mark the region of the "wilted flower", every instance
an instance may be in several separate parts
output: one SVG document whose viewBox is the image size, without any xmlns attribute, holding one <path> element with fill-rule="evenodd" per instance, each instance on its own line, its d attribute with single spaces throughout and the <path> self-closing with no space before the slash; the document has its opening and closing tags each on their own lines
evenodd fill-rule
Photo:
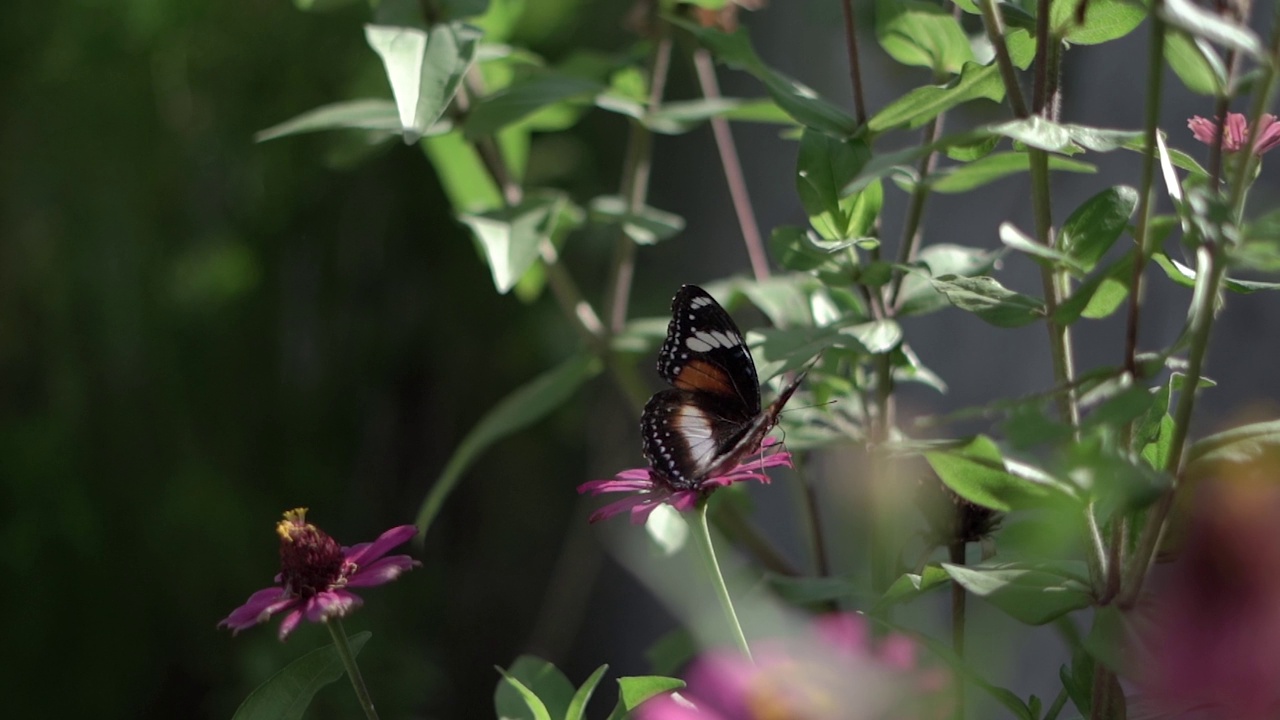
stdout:
<svg viewBox="0 0 1280 720">
<path fill-rule="evenodd" d="M 790 454 L 785 451 L 770 451 L 778 442 L 772 438 L 767 438 L 759 451 L 740 464 L 719 475 L 706 478 L 694 489 L 675 488 L 664 478 L 647 467 L 631 469 L 620 472 L 614 478 L 589 481 L 578 486 L 578 492 L 596 495 L 617 492 L 635 493 L 629 496 L 598 509 L 589 518 L 590 523 L 629 511 L 633 523 L 642 523 L 656 507 L 665 503 L 682 512 L 693 508 L 698 500 L 717 488 L 748 480 L 756 480 L 768 484 L 770 480 L 763 470 L 770 467 L 791 466 Z"/>
<path fill-rule="evenodd" d="M 265 621 L 278 613 L 288 611 L 280 626 L 279 637 L 283 641 L 304 618 L 315 623 L 346 615 L 361 604 L 363 600 L 348 589 L 379 585 L 392 581 L 402 573 L 421 564 L 406 555 L 384 557 L 389 550 L 409 540 L 417 532 L 413 525 L 399 526 L 386 531 L 376 541 L 341 548 L 335 540 L 306 520 L 306 507 L 284 512 L 284 519 L 276 525 L 280 540 L 281 571 L 274 580 L 279 585 L 256 592 L 240 607 L 219 623 L 219 627 L 230 627 L 234 633 Z"/>
<path fill-rule="evenodd" d="M 948 673 L 936 668 L 921 669 L 916 663 L 916 643 L 906 636 L 892 635 L 873 641 L 866 620 L 854 614 L 836 614 L 820 618 L 800 636 L 771 643 L 755 643 L 754 662 L 737 652 L 711 652 L 698 659 L 689 673 L 686 689 L 657 697 L 638 707 L 639 720 L 771 720 L 784 717 L 811 720 L 939 720 L 950 716 L 954 708 Z"/>
<path fill-rule="evenodd" d="M 1280 488 L 1275 481 L 1276 468 L 1270 463 L 1257 463 L 1205 484 L 1196 495 L 1185 545 L 1179 558 L 1155 584 L 1136 611 L 1139 624 L 1130 664 L 1146 702 L 1164 718 L 1193 718 L 1197 720 L 1272 720 L 1280 716 Z"/>
<path fill-rule="evenodd" d="M 916 503 L 926 521 L 928 528 L 926 540 L 933 546 L 947 547 L 954 543 L 986 542 L 999 527 L 1003 516 L 997 511 L 972 502 L 962 497 L 932 473 L 922 479 L 916 493 Z"/>
<path fill-rule="evenodd" d="M 1239 113 L 1228 113 L 1226 124 L 1223 130 L 1222 150 L 1228 152 L 1237 152 L 1249 146 L 1251 136 L 1245 116 Z M 1280 125 L 1273 114 L 1263 114 L 1257 127 L 1258 137 L 1254 153 L 1259 156 L 1280 143 Z M 1187 123 L 1197 141 L 1213 146 L 1216 141 L 1219 119 L 1210 120 L 1199 116 L 1193 116 Z"/>
</svg>

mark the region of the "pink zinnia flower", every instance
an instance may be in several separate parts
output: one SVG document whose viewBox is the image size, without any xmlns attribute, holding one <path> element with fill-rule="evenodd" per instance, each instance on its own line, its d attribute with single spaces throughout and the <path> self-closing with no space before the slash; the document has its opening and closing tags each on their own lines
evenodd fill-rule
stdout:
<svg viewBox="0 0 1280 720">
<path fill-rule="evenodd" d="M 765 720 L 775 718 L 803 718 L 807 720 L 940 720 L 951 716 L 955 705 L 947 672 L 936 668 L 920 669 L 916 663 L 916 642 L 905 636 L 896 634 L 874 641 L 864 618 L 848 613 L 822 617 L 798 636 L 769 643 L 755 643 L 755 663 L 738 652 L 709 652 L 698 659 L 688 674 L 686 689 L 656 697 L 636 709 L 639 720 Z"/>
<path fill-rule="evenodd" d="M 277 532 L 280 537 L 281 572 L 275 577 L 276 586 L 258 591 L 220 623 L 219 627 L 230 627 L 234 633 L 266 621 L 279 612 L 289 611 L 280 625 L 279 637 L 283 642 L 303 618 L 316 622 L 344 616 L 359 606 L 363 601 L 347 588 L 376 586 L 392 581 L 405 571 L 421 564 L 406 555 L 384 557 L 389 550 L 407 541 L 417 533 L 413 525 L 398 526 L 385 532 L 375 541 L 342 548 L 333 538 L 305 520 L 306 507 L 284 512 L 284 519 L 277 524 Z"/>
<path fill-rule="evenodd" d="M 1245 116 L 1239 113 L 1228 113 L 1226 124 L 1223 130 L 1222 149 L 1227 152 L 1237 152 L 1248 147 L 1251 137 Z M 1264 114 L 1261 118 L 1257 129 L 1258 137 L 1254 153 L 1259 156 L 1280 143 L 1280 125 L 1274 115 Z M 1197 140 L 1208 145 L 1215 144 L 1219 119 L 1210 120 L 1199 116 L 1194 116 L 1188 122 L 1188 126 Z"/>
<path fill-rule="evenodd" d="M 577 487 L 579 493 L 590 493 L 594 495 L 617 492 L 635 493 L 596 510 L 588 520 L 593 523 L 629 511 L 633 523 L 643 523 L 656 507 L 665 503 L 682 512 L 692 509 L 698 501 L 717 488 L 748 480 L 756 480 L 767 484 L 771 479 L 762 471 L 767 468 L 781 466 L 792 467 L 790 453 L 783 451 L 769 452 L 779 441 L 768 437 L 758 451 L 743 462 L 721 474 L 705 478 L 693 489 L 679 489 L 649 467 L 624 470 L 611 479 L 591 480 Z"/>
<path fill-rule="evenodd" d="M 1135 632 L 1129 664 L 1146 702 L 1163 718 L 1194 718 L 1198 720 L 1273 720 L 1280 716 L 1280 556 L 1280 488 L 1275 483 L 1277 468 L 1274 460 L 1226 468 L 1227 475 L 1205 481 L 1194 497 L 1186 542 L 1178 559 L 1152 579 L 1155 585 L 1135 610 Z"/>
</svg>

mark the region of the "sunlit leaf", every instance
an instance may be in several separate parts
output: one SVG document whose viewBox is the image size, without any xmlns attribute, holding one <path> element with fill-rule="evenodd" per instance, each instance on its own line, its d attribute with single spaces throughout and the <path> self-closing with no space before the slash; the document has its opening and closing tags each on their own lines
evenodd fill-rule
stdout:
<svg viewBox="0 0 1280 720">
<path fill-rule="evenodd" d="M 813 226 L 823 237 L 832 240 L 842 240 L 858 234 L 865 234 L 865 228 L 855 227 L 854 211 L 859 195 L 841 197 L 841 190 L 858 172 L 870 157 L 870 150 L 864 141 L 856 140 L 841 140 L 813 130 L 806 130 L 801 140 L 796 167 L 796 184 L 798 193 Z"/>
<path fill-rule="evenodd" d="M 1158 6 L 1158 10 L 1166 22 L 1194 36 L 1203 38 L 1240 52 L 1246 53 L 1261 62 L 1267 62 L 1268 58 L 1264 46 L 1256 34 L 1246 26 L 1231 21 L 1224 15 L 1196 5 L 1190 0 L 1164 0 Z"/>
<path fill-rule="evenodd" d="M 1225 64 L 1214 49 L 1207 41 L 1170 28 L 1166 33 L 1164 57 L 1170 66 L 1188 89 L 1198 94 L 1216 97 L 1221 93 L 1227 82 Z"/>
<path fill-rule="evenodd" d="M 943 567 L 949 575 L 971 593 L 987 600 L 1020 622 L 1033 625 L 1040 625 L 1051 621 L 1069 612 L 1091 606 L 1093 601 L 1084 564 L 1080 562 L 1059 562 L 1030 565 L 1013 563 L 978 566 L 963 566 L 944 563 Z"/>
<path fill-rule="evenodd" d="M 463 128 L 466 136 L 470 139 L 491 135 L 501 128 L 526 118 L 538 111 L 562 104 L 578 104 L 584 107 L 589 104 L 594 96 L 604 89 L 603 85 L 589 80 L 551 71 L 542 71 L 476 101 L 468 113 Z"/>
<path fill-rule="evenodd" d="M 608 665 L 600 665 L 575 693 L 564 716 L 565 720 L 584 720 L 586 706 L 599 683 L 608 669 Z"/>
<path fill-rule="evenodd" d="M 502 293 L 509 291 L 538 258 L 540 245 L 549 240 L 559 227 L 562 211 L 568 204 L 568 198 L 556 192 L 527 196 L 520 205 L 482 213 L 460 215 L 458 219 L 470 228 L 483 249 L 497 290 Z"/>
<path fill-rule="evenodd" d="M 1087 45 L 1099 44 L 1125 36 L 1136 28 L 1146 16 L 1148 10 L 1141 5 L 1125 0 L 1089 0 L 1085 6 L 1087 11 L 1081 23 L 1077 23 L 1077 10 L 1081 5 L 1081 0 L 1054 0 L 1050 14 L 1050 32 L 1072 44 Z"/>
<path fill-rule="evenodd" d="M 254 136 L 255 141 L 262 142 L 295 134 L 338 129 L 358 129 L 396 133 L 402 129 L 394 102 L 380 99 L 366 99 L 334 103 L 308 111 L 286 121 L 258 132 Z M 446 124 L 438 124 L 428 129 L 427 134 L 435 134 L 450 127 Z"/>
<path fill-rule="evenodd" d="M 914 89 L 885 107 L 868 121 L 868 127 L 876 132 L 899 127 L 918 127 L 945 111 L 967 101 L 982 98 L 997 101 L 1003 99 L 1005 91 L 998 69 L 994 62 L 985 66 L 970 62 L 964 64 L 959 75 L 944 85 L 932 85 Z M 1024 30 L 1014 29 L 1008 35 L 1012 44 L 1021 47 L 1029 41 L 1029 36 Z M 1029 48 L 1014 57 L 1015 64 L 1023 67 L 1030 61 L 1033 50 Z M 1014 42 L 1020 36 L 1023 42 Z"/>
<path fill-rule="evenodd" d="M 1031 323 L 1046 316 L 1042 301 L 1005 288 L 993 278 L 987 276 L 967 278 L 953 275 L 947 275 L 932 279 L 933 286 L 946 297 L 957 308 L 971 312 L 987 322 L 1000 327 L 1017 327 Z"/>
<path fill-rule="evenodd" d="M 597 197 L 591 200 L 588 207 L 593 219 L 621 225 L 624 232 L 637 244 L 650 245 L 673 237 L 684 229 L 686 223 L 682 217 L 647 205 L 642 206 L 636 213 L 629 213 L 624 199 L 615 195 Z"/>
<path fill-rule="evenodd" d="M 406 143 L 416 142 L 443 114 L 459 88 L 465 73 L 473 61 L 481 34 L 477 29 L 460 23 L 444 23 L 432 27 L 429 33 L 414 27 L 366 25 L 365 32 L 368 43 L 382 59 L 395 99 Z"/>
<path fill-rule="evenodd" d="M 957 20 L 941 5 L 920 0 L 876 0 L 875 27 L 877 39 L 888 54 L 900 63 L 928 68 L 936 72 L 954 73 L 959 72 L 964 63 L 974 61 L 974 56 L 967 37 Z"/>
<path fill-rule="evenodd" d="M 1059 241 L 1066 252 L 1079 263 L 1086 272 L 1091 271 L 1125 230 L 1138 202 L 1138 192 L 1127 186 L 1115 186 L 1094 195 L 1073 212 L 1063 224 Z"/>
<path fill-rule="evenodd" d="M 1050 477 L 1038 482 L 1028 479 L 1034 474 L 1025 470 L 1015 475 L 993 441 L 981 434 L 962 446 L 925 452 L 925 458 L 944 483 L 963 498 L 981 506 L 1004 512 L 1043 505 L 1051 498 L 1064 492 Z"/>
</svg>

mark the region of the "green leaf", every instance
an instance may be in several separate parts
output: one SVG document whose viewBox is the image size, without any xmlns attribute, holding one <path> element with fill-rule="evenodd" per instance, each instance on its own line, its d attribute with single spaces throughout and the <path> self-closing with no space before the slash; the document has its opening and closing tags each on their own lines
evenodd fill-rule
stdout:
<svg viewBox="0 0 1280 720">
<path fill-rule="evenodd" d="M 635 242 L 642 245 L 651 245 L 673 237 L 685 228 L 685 220 L 678 215 L 645 205 L 634 214 L 628 213 L 626 200 L 617 195 L 596 197 L 590 201 L 588 208 L 593 219 L 621 225 L 623 232 Z"/>
<path fill-rule="evenodd" d="M 959 75 L 944 85 L 932 85 L 914 89 L 885 107 L 867 122 L 870 130 L 877 132 L 902 127 L 919 127 L 939 114 L 967 101 L 982 98 L 997 101 L 1003 99 L 1005 91 L 996 63 L 985 65 L 969 62 L 963 65 Z M 1025 46 L 1031 37 L 1023 30 L 1015 29 L 1008 33 L 1008 41 L 1016 47 Z M 1032 51 L 1020 51 L 1014 57 L 1015 66 L 1024 67 L 1030 60 Z"/>
<path fill-rule="evenodd" d="M 494 134 L 497 130 L 524 119 L 543 109 L 563 104 L 589 105 L 596 94 L 604 90 L 604 86 L 597 82 L 552 71 L 540 71 L 535 74 L 478 100 L 468 113 L 464 125 L 465 136 L 472 140 Z"/>
<path fill-rule="evenodd" d="M 329 645 L 307 653 L 276 673 L 248 696 L 235 712 L 232 720 L 300 720 L 317 691 L 345 675 L 345 667 L 335 646 Z M 362 632 L 348 638 L 353 655 L 357 655 L 371 636 L 370 632 Z"/>
<path fill-rule="evenodd" d="M 1059 562 L 1032 565 L 1017 563 L 994 564 L 970 567 L 946 563 L 942 566 L 950 576 L 972 594 L 982 597 L 1020 622 L 1032 625 L 1044 624 L 1070 612 L 1090 606 L 1093 601 L 1084 564 L 1080 562 Z"/>
<path fill-rule="evenodd" d="M 1166 22 L 1193 35 L 1247 54 L 1265 64 L 1268 60 L 1265 48 L 1257 36 L 1248 27 L 1229 21 L 1225 16 L 1200 7 L 1188 0 L 1164 0 L 1157 8 Z"/>
<path fill-rule="evenodd" d="M 363 99 L 330 104 L 308 111 L 286 121 L 258 132 L 254 136 L 256 143 L 296 134 L 337 129 L 359 129 L 391 133 L 397 133 L 402 129 L 394 102 L 378 99 Z M 427 135 L 449 129 L 447 124 L 438 124 L 428 129 Z"/>
<path fill-rule="evenodd" d="M 1047 267 L 1059 266 L 1071 269 L 1078 272 L 1082 269 L 1075 259 L 1064 253 L 1041 243 L 1024 233 L 1011 223 L 1005 222 L 999 227 L 999 236 L 1002 243 L 1012 249 L 1029 255 Z"/>
<path fill-rule="evenodd" d="M 912 638 L 924 645 L 935 655 L 949 666 L 960 677 L 966 682 L 981 689 L 1010 711 L 1017 720 L 1038 720 L 1028 707 L 1017 695 L 1007 689 L 993 685 L 985 680 L 971 665 L 955 654 L 952 648 L 937 639 L 924 634 L 912 634 Z"/>
<path fill-rule="evenodd" d="M 424 535 L 449 494 L 454 488 L 464 472 L 483 451 L 496 442 L 536 422 L 561 405 L 586 381 L 600 372 L 602 363 L 592 356 L 576 355 L 513 391 L 486 414 L 458 445 L 449 461 L 431 488 L 418 513 L 416 524 Z"/>
<path fill-rule="evenodd" d="M 1117 149 L 1129 147 L 1135 143 L 1141 143 L 1142 135 L 1139 131 L 1119 130 L 1054 122 L 1038 116 L 1003 122 L 987 126 L 985 130 L 1033 147 L 1056 153 L 1074 154 L 1084 149 L 1100 152 L 1110 152 Z"/>
<path fill-rule="evenodd" d="M 458 213 L 475 213 L 503 206 L 503 197 L 473 145 L 465 140 L 459 132 L 449 134 L 423 138 L 420 144 L 437 175 L 454 211 Z"/>
<path fill-rule="evenodd" d="M 1166 31 L 1164 55 L 1170 66 L 1188 89 L 1198 94 L 1215 97 L 1221 95 L 1226 86 L 1227 81 L 1225 64 L 1210 44 L 1205 40 L 1193 37 L 1181 31 L 1171 29 Z"/>
<path fill-rule="evenodd" d="M 1152 254 L 1152 259 L 1166 274 L 1174 282 L 1185 287 L 1196 287 L 1197 271 L 1171 258 L 1162 251 L 1158 251 Z M 1226 289 L 1240 294 L 1249 294 L 1262 290 L 1271 290 L 1280 289 L 1280 284 L 1254 281 L 1245 281 L 1227 277 L 1222 277 L 1222 284 Z"/>
<path fill-rule="evenodd" d="M 1055 322 L 1065 325 L 1073 324 L 1080 316 L 1092 319 L 1100 319 L 1110 316 L 1124 301 L 1128 294 L 1132 276 L 1134 257 L 1134 251 L 1130 250 L 1125 256 L 1087 280 L 1075 289 L 1072 295 L 1058 306 L 1054 315 Z"/>
<path fill-rule="evenodd" d="M 932 279 L 934 287 L 945 296 L 955 307 L 975 314 L 986 322 L 1001 327 L 1017 327 L 1034 322 L 1046 316 L 1044 306 L 1041 301 L 1005 288 L 993 278 L 987 276 L 968 278 L 949 275 Z"/>
<path fill-rule="evenodd" d="M 646 112 L 639 118 L 644 125 L 655 133 L 674 135 L 686 133 L 714 117 L 724 117 L 730 120 L 791 125 L 794 121 L 771 99 L 704 98 L 699 100 L 664 102 L 655 112 Z"/>
<path fill-rule="evenodd" d="M 933 286 L 930 278 L 948 275 L 968 277 L 988 272 L 994 267 L 999 255 L 982 249 L 942 243 L 925 247 L 918 255 L 915 265 L 924 267 L 927 272 L 913 270 L 904 276 L 898 296 L 898 315 L 920 315 L 932 312 L 949 304 L 946 295 Z"/>
<path fill-rule="evenodd" d="M 324 12 L 336 10 L 355 3 L 360 0 L 294 0 L 294 6 L 301 11 Z"/>
<path fill-rule="evenodd" d="M 1192 444 L 1187 450 L 1184 473 L 1189 477 L 1200 477 L 1224 465 L 1254 464 L 1262 460 L 1280 460 L 1280 419 L 1245 425 L 1206 437 Z"/>
<path fill-rule="evenodd" d="M 575 689 L 570 681 L 554 664 L 532 655 L 521 655 L 507 669 L 497 668 L 503 677 L 495 689 L 494 702 L 498 717 L 527 720 L 544 720 L 564 718 L 575 698 Z"/>
<path fill-rule="evenodd" d="M 500 685 L 500 690 L 513 687 L 527 712 L 520 711 L 512 712 L 510 707 L 504 710 L 502 706 L 511 704 L 495 699 L 495 705 L 499 707 L 498 716 L 504 720 L 551 720 L 552 716 L 545 704 L 533 690 L 501 668 L 496 668 L 503 676 L 505 685 Z"/>
<path fill-rule="evenodd" d="M 859 128 L 858 123 L 844 111 L 820 97 L 811 89 L 766 66 L 753 49 L 744 27 L 730 35 L 711 28 L 704 28 L 696 24 L 674 16 L 666 16 L 668 21 L 693 33 L 713 54 L 720 61 L 731 67 L 750 73 L 764 84 L 769 94 L 780 107 L 797 122 L 808 127 L 840 137 L 852 136 Z"/>
<path fill-rule="evenodd" d="M 680 679 L 662 676 L 634 676 L 618 678 L 619 692 L 618 707 L 610 717 L 624 717 L 644 702 L 662 693 L 680 689 L 685 687 L 685 682 Z M 620 709 L 624 714 L 617 714 Z"/>
<path fill-rule="evenodd" d="M 1063 492 L 1050 477 L 1040 482 L 1029 479 L 1032 473 L 1024 472 L 1014 475 L 994 442 L 980 434 L 963 446 L 926 452 L 924 457 L 944 483 L 962 497 L 976 504 L 1003 512 L 1045 505 L 1048 499 Z"/>
<path fill-rule="evenodd" d="M 824 238 L 831 240 L 843 240 L 852 236 L 866 234 L 865 219 L 855 212 L 862 193 L 841 197 L 841 190 L 859 171 L 870 157 L 870 149 L 863 140 L 840 140 L 820 132 L 806 130 L 802 136 L 797 160 L 796 179 L 797 191 L 813 226 Z"/>
<path fill-rule="evenodd" d="M 964 63 L 974 61 L 974 56 L 967 37 L 959 23 L 939 4 L 917 0 L 877 0 L 875 16 L 876 34 L 881 45 L 888 54 L 900 63 L 928 68 L 937 73 L 955 73 L 960 71 Z"/>
<path fill-rule="evenodd" d="M 1084 23 L 1076 24 L 1077 9 L 1081 4 L 1081 0 L 1054 0 L 1050 14 L 1051 34 L 1070 43 L 1081 45 L 1094 45 L 1123 37 L 1136 28 L 1146 16 L 1147 10 L 1141 5 L 1123 0 L 1089 0 Z"/>
<path fill-rule="evenodd" d="M 456 93 L 467 70 L 473 62 L 481 35 L 477 29 L 458 23 L 445 23 L 433 27 L 429 33 L 414 27 L 365 25 L 366 41 L 382 59 L 398 110 L 402 130 L 406 143 L 416 142 L 443 114 Z"/>
<path fill-rule="evenodd" d="M 945 584 L 950 578 L 946 571 L 937 565 L 927 565 L 921 574 L 905 573 L 895 580 L 882 596 L 876 602 L 871 612 L 875 614 L 881 614 L 890 608 L 909 601 Z"/>
<path fill-rule="evenodd" d="M 784 267 L 790 270 L 805 272 L 817 269 L 830 263 L 837 268 L 844 268 L 846 272 L 851 271 L 848 255 L 841 251 L 857 246 L 859 240 L 851 240 L 831 242 L 822 241 L 812 230 L 795 226 L 779 226 L 772 231 L 770 238 L 770 250 L 775 259 Z"/>
<path fill-rule="evenodd" d="M 562 215 L 569 203 L 564 195 L 557 193 L 528 195 L 520 205 L 477 214 L 461 214 L 458 219 L 471 229 L 484 251 L 497 290 L 504 294 L 514 287 L 521 277 L 538 259 L 540 245 L 561 229 Z"/>
<path fill-rule="evenodd" d="M 579 688 L 573 697 L 564 716 L 565 720 L 582 720 L 585 716 L 585 708 L 595 690 L 608 668 L 608 664 L 598 667 Z"/>
<path fill-rule="evenodd" d="M 932 190 L 942 193 L 957 193 L 969 191 L 1010 175 L 1029 171 L 1030 166 L 1028 154 L 1020 152 L 1005 152 L 991 154 L 968 163 L 947 168 L 930 176 L 928 184 Z M 1096 167 L 1091 164 L 1051 155 L 1048 159 L 1049 169 L 1054 170 L 1088 173 L 1096 172 Z"/>
<path fill-rule="evenodd" d="M 1091 271 L 1125 230 L 1138 202 L 1138 192 L 1127 186 L 1115 186 L 1093 196 L 1073 212 L 1063 224 L 1060 239 L 1061 245 L 1079 264 L 1086 272 Z"/>
</svg>

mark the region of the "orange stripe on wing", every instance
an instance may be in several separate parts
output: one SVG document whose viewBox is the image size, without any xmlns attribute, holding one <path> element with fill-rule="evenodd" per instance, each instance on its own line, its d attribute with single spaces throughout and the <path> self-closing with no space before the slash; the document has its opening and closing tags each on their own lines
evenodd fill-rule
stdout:
<svg viewBox="0 0 1280 720">
<path fill-rule="evenodd" d="M 685 363 L 672 385 L 684 390 L 709 392 L 717 395 L 735 396 L 737 392 L 729 375 L 719 366 L 700 359 L 692 359 Z"/>
</svg>

